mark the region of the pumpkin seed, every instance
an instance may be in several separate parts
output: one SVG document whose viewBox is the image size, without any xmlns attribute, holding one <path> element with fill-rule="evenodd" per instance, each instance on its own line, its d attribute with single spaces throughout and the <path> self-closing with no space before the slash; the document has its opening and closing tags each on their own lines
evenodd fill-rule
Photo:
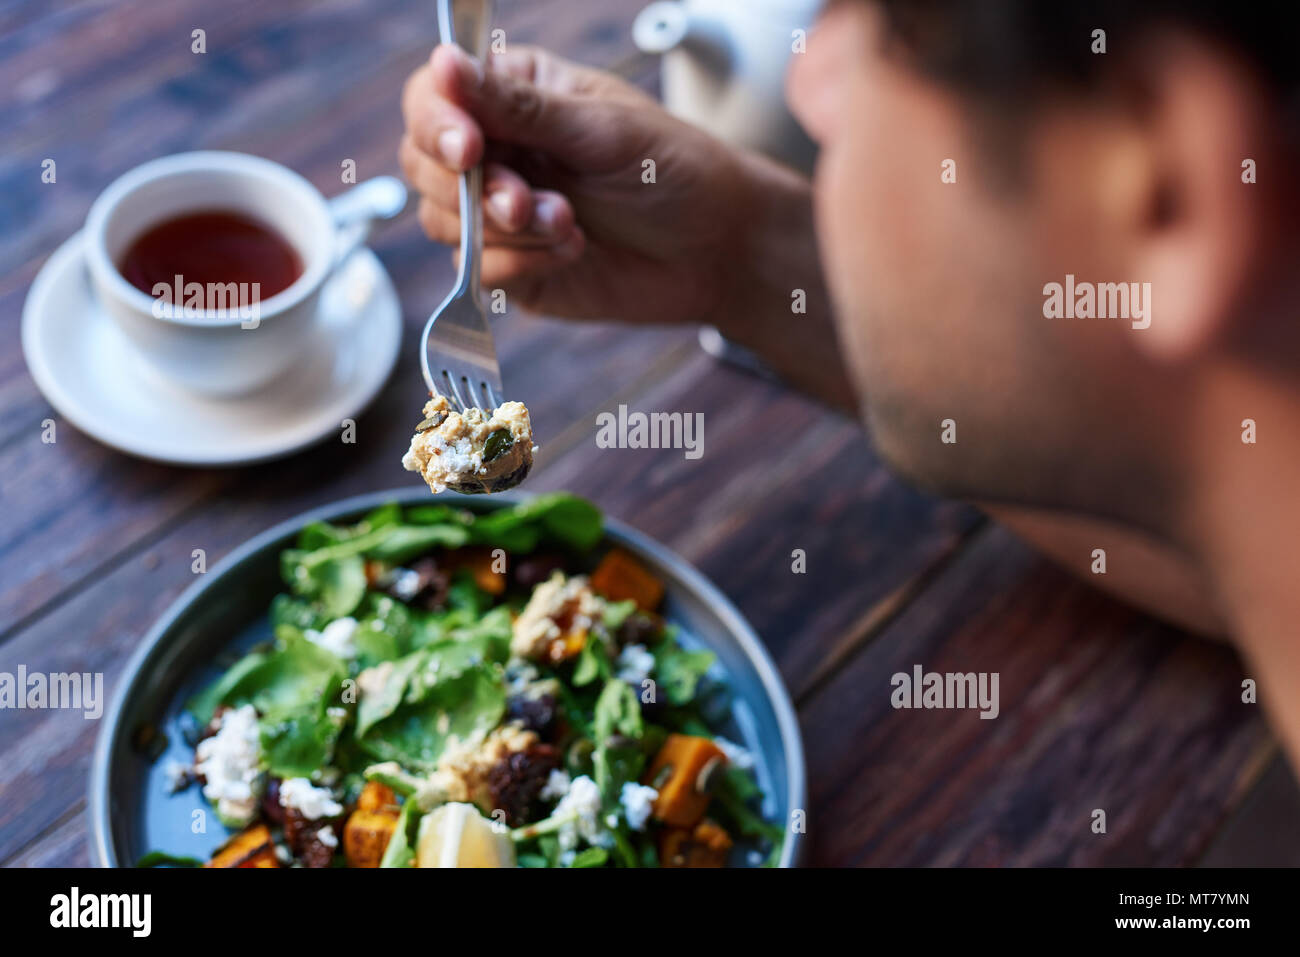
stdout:
<svg viewBox="0 0 1300 957">
<path fill-rule="evenodd" d="M 509 429 L 499 429 L 492 432 L 487 438 L 483 447 L 482 461 L 486 464 L 492 462 L 509 450 L 514 443 Z"/>
<path fill-rule="evenodd" d="M 720 781 L 725 765 L 725 760 L 720 757 L 713 757 L 700 770 L 696 778 L 695 787 L 698 792 L 704 794 L 711 793 Z"/>
<path fill-rule="evenodd" d="M 438 426 L 447 418 L 447 413 L 443 412 L 439 412 L 422 420 L 416 427 L 417 433 L 429 430 Z"/>
<path fill-rule="evenodd" d="M 665 764 L 654 777 L 651 782 L 651 786 L 657 789 L 662 789 L 672 777 L 675 768 L 670 764 Z"/>
</svg>

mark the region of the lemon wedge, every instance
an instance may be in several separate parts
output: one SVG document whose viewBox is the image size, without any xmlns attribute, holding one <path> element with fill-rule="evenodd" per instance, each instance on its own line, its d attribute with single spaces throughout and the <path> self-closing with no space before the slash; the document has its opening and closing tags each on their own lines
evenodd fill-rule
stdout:
<svg viewBox="0 0 1300 957">
<path fill-rule="evenodd" d="M 475 805 L 464 803 L 447 803 L 425 815 L 420 824 L 417 841 L 416 866 L 422 868 L 451 867 L 474 868 L 500 868 L 516 866 L 513 842 L 503 829 L 498 833 L 491 821 L 481 815 Z"/>
</svg>

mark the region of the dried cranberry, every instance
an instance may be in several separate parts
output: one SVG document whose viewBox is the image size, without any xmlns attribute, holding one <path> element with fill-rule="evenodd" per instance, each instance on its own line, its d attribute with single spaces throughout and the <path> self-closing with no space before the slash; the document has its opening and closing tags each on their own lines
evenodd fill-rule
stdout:
<svg viewBox="0 0 1300 957">
<path fill-rule="evenodd" d="M 659 619 L 652 615 L 638 611 L 629 615 L 617 629 L 617 640 L 620 646 L 624 646 L 636 644 L 647 645 L 655 643 L 663 631 L 663 626 Z"/>
<path fill-rule="evenodd" d="M 314 868 L 328 867 L 332 862 L 336 848 L 325 844 L 318 836 L 320 830 L 328 826 L 333 827 L 336 837 L 340 832 L 341 819 L 307 819 L 295 808 L 282 808 L 283 812 L 285 842 L 293 854 L 305 867 Z"/>
<path fill-rule="evenodd" d="M 551 553 L 545 553 L 528 557 L 513 563 L 513 577 L 516 584 L 526 589 L 531 589 L 549 579 L 554 571 L 564 568 L 564 560 L 561 556 Z"/>
<path fill-rule="evenodd" d="M 486 775 L 488 797 L 493 809 L 504 810 L 506 825 L 517 828 L 534 817 L 539 794 L 545 785 L 551 771 L 559 766 L 559 753 L 552 745 L 539 743 L 523 751 L 512 753 L 492 767 Z"/>
<path fill-rule="evenodd" d="M 557 700 L 553 694 L 546 693 L 534 696 L 523 694 L 510 698 L 507 703 L 508 720 L 519 721 L 525 729 L 533 731 L 545 740 L 551 740 L 557 728 L 559 713 Z"/>
<path fill-rule="evenodd" d="M 431 557 L 425 557 L 413 563 L 410 568 L 417 573 L 418 577 L 413 603 L 429 611 L 439 611 L 446 606 L 451 582 L 450 574 L 439 567 L 435 559 Z"/>
<path fill-rule="evenodd" d="M 268 781 L 261 805 L 263 816 L 271 823 L 276 826 L 284 826 L 285 810 L 280 801 L 279 795 L 281 782 L 279 778 L 271 777 Z"/>
</svg>

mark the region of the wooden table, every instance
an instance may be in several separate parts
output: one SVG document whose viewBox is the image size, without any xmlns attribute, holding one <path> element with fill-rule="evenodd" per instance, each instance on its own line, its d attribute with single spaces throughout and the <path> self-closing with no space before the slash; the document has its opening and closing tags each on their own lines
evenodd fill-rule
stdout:
<svg viewBox="0 0 1300 957">
<path fill-rule="evenodd" d="M 496 331 L 510 393 L 528 401 L 543 449 L 529 489 L 569 488 L 680 552 L 732 597 L 766 641 L 799 708 L 808 753 L 810 861 L 820 864 L 1167 864 L 1300 861 L 1293 819 L 1300 800 L 1257 707 L 1240 703 L 1241 665 L 1231 652 L 1150 621 L 1068 578 L 970 509 L 925 497 L 891 478 L 856 425 L 789 390 L 709 360 L 688 328 L 631 329 L 510 314 Z M 0 226 L 0 664 L 0 671 L 102 671 L 112 687 L 128 654 L 163 609 L 192 581 L 190 550 L 203 547 L 212 563 L 247 537 L 292 514 L 348 495 L 410 483 L 398 463 L 423 392 L 417 365 L 418 330 L 451 281 L 450 256 L 426 241 L 409 213 L 372 242 L 400 289 L 406 322 L 402 360 L 382 394 L 359 420 L 355 445 L 331 441 L 282 462 L 238 470 L 188 470 L 145 463 L 108 450 L 60 421 L 56 444 L 41 442 L 41 420 L 57 417 L 26 372 L 18 342 L 19 311 L 34 274 L 57 244 L 79 227 L 94 196 L 120 172 L 158 155 L 194 148 L 230 148 L 264 155 L 293 166 L 330 194 L 338 190 L 341 161 L 355 159 L 359 178 L 396 171 L 401 81 L 435 42 L 432 6 L 399 2 L 135 0 L 26 3 L 0 6 Z M 67 711 L 0 711 L 0 863 L 86 864 L 85 784 L 97 723 Z M 510 42 L 539 43 L 654 87 L 657 65 L 632 49 L 628 27 L 642 0 L 502 0 L 498 16 Z M 889 707 L 890 676 L 920 663 L 929 671 L 999 671 L 1002 714 L 990 722 L 971 711 L 902 711 Z M 705 456 L 688 461 L 680 450 L 597 450 L 594 417 L 623 403 L 638 410 L 706 411 Z M 41 184 L 41 161 L 57 160 L 57 184 Z M 206 29 L 207 54 L 190 52 L 192 29 Z M 1107 833 L 1092 832 L 1093 809 L 1107 811 Z M 792 572 L 794 550 L 806 553 L 807 574 Z"/>
</svg>

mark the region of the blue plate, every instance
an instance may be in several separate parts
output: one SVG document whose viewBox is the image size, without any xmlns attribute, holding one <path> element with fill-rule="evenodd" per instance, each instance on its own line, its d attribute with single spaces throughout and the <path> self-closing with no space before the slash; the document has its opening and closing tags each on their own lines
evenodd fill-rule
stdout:
<svg viewBox="0 0 1300 957">
<path fill-rule="evenodd" d="M 304 526 L 314 521 L 351 522 L 382 503 L 425 504 L 435 501 L 422 486 L 348 498 L 283 522 L 240 546 L 177 599 L 136 650 L 101 725 L 94 754 L 89 795 L 92 855 L 101 866 L 129 866 L 151 850 L 206 859 L 227 836 L 213 814 L 206 812 L 207 832 L 193 833 L 194 811 L 208 808 L 196 784 L 170 795 L 164 779 L 169 758 L 190 764 L 193 751 L 183 738 L 182 706 L 192 693 L 207 685 L 249 646 L 270 636 L 266 616 L 272 597 L 283 590 L 278 557 Z M 716 673 L 731 692 L 731 711 L 718 730 L 755 754 L 756 776 L 764 794 L 764 814 L 772 821 L 790 821 L 791 811 L 807 807 L 802 741 L 790 698 L 765 648 L 736 608 L 698 571 L 658 543 L 619 523 L 605 519 L 606 540 L 634 552 L 666 585 L 664 616 L 680 627 L 682 644 L 705 646 L 717 655 Z M 525 496 L 495 495 L 489 498 L 441 495 L 436 500 L 482 512 L 520 502 Z M 136 740 L 142 729 L 161 729 L 168 743 L 161 756 L 147 756 Z M 801 857 L 802 834 L 788 834 L 780 864 L 793 867 Z"/>
</svg>

